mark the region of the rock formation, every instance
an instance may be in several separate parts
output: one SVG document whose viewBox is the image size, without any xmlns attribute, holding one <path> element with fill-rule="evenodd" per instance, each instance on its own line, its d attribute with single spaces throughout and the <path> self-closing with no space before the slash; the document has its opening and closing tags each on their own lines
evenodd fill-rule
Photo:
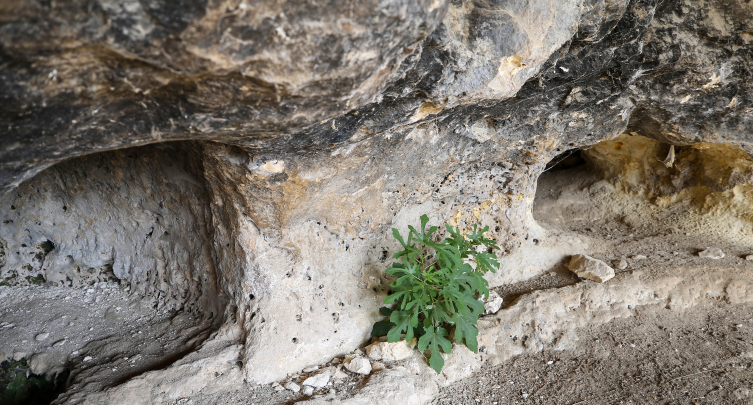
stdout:
<svg viewBox="0 0 753 405">
<path fill-rule="evenodd" d="M 501 248 L 502 269 L 489 279 L 492 287 L 530 278 L 565 257 L 560 250 L 545 250 L 547 233 L 531 217 L 537 179 L 554 157 L 632 132 L 652 139 L 656 151 L 673 146 L 728 143 L 738 148 L 707 159 L 688 148 L 682 183 L 666 177 L 655 183 L 652 170 L 640 175 L 662 196 L 693 183 L 721 190 L 750 182 L 749 171 L 723 168 L 729 154 L 744 160 L 753 149 L 753 5 L 745 0 L 663 1 L 654 0 L 518 1 L 459 0 L 293 1 L 192 0 L 185 3 L 99 0 L 33 1 L 10 0 L 0 6 L 0 216 L 0 278 L 10 287 L 37 283 L 74 289 L 114 279 L 159 307 L 224 318 L 225 326 L 213 339 L 239 341 L 235 378 L 266 384 L 364 345 L 390 283 L 383 271 L 397 247 L 389 228 L 404 230 L 426 213 L 432 225 L 487 226 Z M 589 159 L 614 175 L 621 171 L 608 150 L 593 149 Z"/>
</svg>

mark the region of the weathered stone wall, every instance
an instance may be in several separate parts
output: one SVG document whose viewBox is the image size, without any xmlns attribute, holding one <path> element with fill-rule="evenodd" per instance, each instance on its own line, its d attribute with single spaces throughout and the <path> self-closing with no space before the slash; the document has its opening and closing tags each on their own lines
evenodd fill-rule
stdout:
<svg viewBox="0 0 753 405">
<path fill-rule="evenodd" d="M 156 307 L 180 308 L 188 310 L 224 311 L 222 299 L 218 295 L 215 266 L 211 256 L 211 219 L 198 149 L 185 145 L 167 143 L 160 146 L 136 148 L 85 157 L 58 164 L 0 198 L 0 216 L 4 224 L 0 228 L 0 244 L 5 256 L 0 265 L 0 275 L 7 286 L 35 283 L 86 288 L 100 282 L 121 282 L 130 286 L 131 291 L 144 295 Z"/>
<path fill-rule="evenodd" d="M 466 229 L 471 222 L 491 226 L 491 233 L 504 241 L 508 253 L 529 239 L 526 228 L 533 189 L 535 180 L 528 171 L 516 170 L 504 159 L 507 150 L 498 143 L 481 143 L 460 135 L 419 130 L 403 135 L 370 137 L 335 150 L 304 155 L 264 154 L 235 147 L 205 144 L 205 167 L 212 194 L 212 209 L 215 229 L 214 246 L 224 288 L 239 306 L 237 315 L 246 333 L 245 363 L 248 381 L 270 382 L 290 372 L 352 350 L 367 341 L 390 281 L 383 272 L 398 248 L 389 228 L 395 227 L 406 233 L 408 224 L 417 225 L 420 215 L 428 214 L 434 226 L 449 221 Z M 335 156 L 338 166 L 327 163 Z"/>
</svg>

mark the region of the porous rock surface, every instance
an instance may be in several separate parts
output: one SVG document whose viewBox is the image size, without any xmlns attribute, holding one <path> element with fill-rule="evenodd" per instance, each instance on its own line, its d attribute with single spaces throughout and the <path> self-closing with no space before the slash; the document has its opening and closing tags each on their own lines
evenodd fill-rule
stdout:
<svg viewBox="0 0 753 405">
<path fill-rule="evenodd" d="M 169 2 L 74 0 L 63 2 L 6 1 L 0 7 L 0 205 L 0 272 L 9 285 L 38 282 L 77 287 L 112 276 L 161 305 L 223 315 L 235 329 L 222 359 L 237 359 L 235 378 L 265 384 L 364 344 L 390 283 L 383 271 L 398 248 L 389 231 L 392 226 L 404 231 L 426 213 L 432 225 L 487 226 L 501 248 L 501 270 L 489 278 L 492 286 L 529 278 L 582 247 L 571 239 L 572 251 L 546 243 L 547 234 L 530 215 L 537 179 L 551 159 L 564 152 L 634 131 L 664 144 L 731 143 L 751 152 L 753 85 L 753 6 L 743 0 L 694 2 L 646 0 L 565 1 L 399 0 L 364 2 L 191 1 L 179 7 Z M 149 377 L 111 388 L 97 398 L 118 398 L 118 390 L 165 396 L 159 388 L 179 367 L 188 370 L 203 360 L 192 358 Z M 201 352 L 230 368 L 211 350 Z M 731 183 L 746 182 L 745 172 Z"/>
</svg>

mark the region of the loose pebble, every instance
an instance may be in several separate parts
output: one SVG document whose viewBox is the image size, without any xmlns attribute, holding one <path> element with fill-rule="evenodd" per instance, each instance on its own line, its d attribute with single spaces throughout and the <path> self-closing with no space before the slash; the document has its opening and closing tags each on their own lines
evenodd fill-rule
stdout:
<svg viewBox="0 0 753 405">
<path fill-rule="evenodd" d="M 620 270 L 623 270 L 627 268 L 628 266 L 628 264 L 624 257 L 623 258 L 617 259 L 612 261 L 613 266 Z"/>
<path fill-rule="evenodd" d="M 331 376 L 330 370 L 325 370 L 325 371 L 307 378 L 307 379 L 303 381 L 303 385 L 317 388 L 321 388 L 327 385 Z"/>
<path fill-rule="evenodd" d="M 372 369 L 371 365 L 368 359 L 362 357 L 358 357 L 353 359 L 348 363 L 344 365 L 349 371 L 363 375 L 367 375 L 371 373 Z"/>
<path fill-rule="evenodd" d="M 725 257 L 725 255 L 721 249 L 713 247 L 710 247 L 698 253 L 698 256 L 703 258 L 707 258 L 716 260 L 721 259 Z"/>
<path fill-rule="evenodd" d="M 595 281 L 601 283 L 605 282 L 611 279 L 615 276 L 614 270 L 602 261 L 586 255 L 578 254 L 573 256 L 566 266 L 567 268 L 579 277 Z"/>
<path fill-rule="evenodd" d="M 491 291 L 489 295 L 488 299 L 485 300 L 484 305 L 484 314 L 493 314 L 499 311 L 503 303 L 503 298 L 499 296 L 497 292 Z"/>
</svg>

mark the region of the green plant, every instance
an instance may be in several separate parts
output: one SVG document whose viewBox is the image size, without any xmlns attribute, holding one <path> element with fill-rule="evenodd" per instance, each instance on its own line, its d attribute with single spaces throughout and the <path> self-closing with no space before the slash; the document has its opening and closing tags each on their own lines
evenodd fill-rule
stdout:
<svg viewBox="0 0 753 405">
<path fill-rule="evenodd" d="M 452 347 L 448 336 L 453 326 L 455 340 L 466 345 L 471 351 L 478 352 L 476 322 L 484 310 L 484 304 L 476 298 L 482 295 L 488 298 L 488 283 L 482 276 L 488 271 L 494 272 L 499 267 L 494 250 L 499 249 L 494 240 L 483 237 L 488 227 L 479 230 L 475 224 L 472 233 L 462 235 L 457 227 L 446 226 L 449 237 L 437 242 L 437 227 L 426 228 L 428 217 L 422 214 L 420 231 L 411 226 L 406 241 L 394 227 L 393 235 L 402 246 L 403 250 L 394 254 L 392 258 L 399 259 L 385 271 L 396 279 L 391 285 L 392 293 L 387 296 L 384 302 L 393 308 L 382 307 L 379 311 L 390 319 L 375 323 L 372 336 L 387 336 L 389 342 L 398 342 L 404 332 L 408 341 L 418 336 L 418 349 L 422 352 L 430 349 L 431 353 L 429 364 L 438 374 L 445 363 L 439 351 L 450 354 Z"/>
</svg>

